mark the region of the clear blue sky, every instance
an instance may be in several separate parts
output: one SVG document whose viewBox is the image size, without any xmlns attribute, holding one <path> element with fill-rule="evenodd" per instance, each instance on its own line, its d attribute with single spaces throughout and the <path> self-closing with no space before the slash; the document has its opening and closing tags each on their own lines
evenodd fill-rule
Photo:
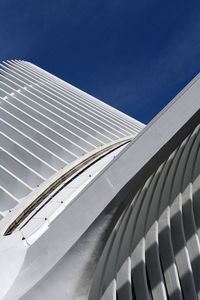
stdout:
<svg viewBox="0 0 200 300">
<path fill-rule="evenodd" d="M 200 0 L 192 0 L 84 0 L 0 0 L 0 60 L 15 59 L 21 59 L 30 61 L 85 91 L 110 104 L 144 123 L 147 123 L 200 71 Z"/>
</svg>

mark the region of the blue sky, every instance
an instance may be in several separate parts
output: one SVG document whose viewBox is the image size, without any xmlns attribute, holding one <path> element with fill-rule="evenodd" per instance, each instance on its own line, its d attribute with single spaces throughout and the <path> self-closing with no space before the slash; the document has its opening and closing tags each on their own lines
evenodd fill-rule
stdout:
<svg viewBox="0 0 200 300">
<path fill-rule="evenodd" d="M 15 59 L 21 59 L 30 61 L 85 91 L 112 105 L 146 124 L 200 71 L 200 0 L 194 0 L 105 0 L 31 0 L 0 0 L 0 60 Z"/>
</svg>

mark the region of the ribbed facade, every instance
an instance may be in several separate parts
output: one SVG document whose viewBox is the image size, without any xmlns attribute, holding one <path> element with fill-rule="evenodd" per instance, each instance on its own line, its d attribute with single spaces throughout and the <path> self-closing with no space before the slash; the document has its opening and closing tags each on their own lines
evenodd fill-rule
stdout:
<svg viewBox="0 0 200 300">
<path fill-rule="evenodd" d="M 200 170 L 200 124 L 187 137 L 155 171 L 138 191 L 131 202 L 127 207 L 110 236 L 98 265 L 89 300 L 98 299 L 107 300 L 116 299 L 120 300 L 163 299 L 200 299 L 200 293 Z"/>
<path fill-rule="evenodd" d="M 61 80 L 30 63 L 22 61 L 8 61 L 0 65 L 0 188 L 0 218 L 7 212 L 33 191 L 40 193 L 65 172 L 94 154 L 108 147 L 131 139 L 143 128 L 143 124 L 135 120 Z"/>
</svg>

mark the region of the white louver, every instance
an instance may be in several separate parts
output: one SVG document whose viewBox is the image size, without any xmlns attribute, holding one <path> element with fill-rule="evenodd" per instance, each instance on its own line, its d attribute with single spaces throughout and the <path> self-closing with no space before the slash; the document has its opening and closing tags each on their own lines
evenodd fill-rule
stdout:
<svg viewBox="0 0 200 300">
<path fill-rule="evenodd" d="M 144 125 L 63 81 L 34 65 L 24 61 L 8 61 L 0 65 L 0 178 L 0 219 L 4 216 L 8 210 L 20 203 L 22 199 L 33 192 L 37 195 L 66 172 L 85 159 L 109 146 L 121 143 L 131 139 L 142 129 Z"/>
<path fill-rule="evenodd" d="M 199 230 L 200 224 L 199 214 L 200 210 L 200 138 L 200 125 L 198 125 L 158 168 L 153 173 L 138 191 L 114 229 L 107 244 L 96 272 L 96 276 L 89 300 L 98 299 L 106 300 L 117 299 L 121 300 L 142 299 L 199 299 L 200 293 L 199 277 L 200 273 L 200 234 Z"/>
</svg>

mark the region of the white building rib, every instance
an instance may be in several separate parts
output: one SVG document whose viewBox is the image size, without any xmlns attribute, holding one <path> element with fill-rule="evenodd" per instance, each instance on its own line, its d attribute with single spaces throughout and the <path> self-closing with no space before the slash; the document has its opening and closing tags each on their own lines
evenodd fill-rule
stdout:
<svg viewBox="0 0 200 300">
<path fill-rule="evenodd" d="M 105 115 L 112 116 L 112 119 L 116 119 L 118 121 L 116 122 L 121 122 L 121 126 L 125 126 L 125 124 L 131 129 L 133 130 L 133 126 L 134 127 L 142 129 L 143 124 L 136 120 L 134 124 L 132 124 L 131 119 L 131 118 L 124 114 L 120 112 L 120 113 L 115 109 L 105 104 L 102 105 L 101 101 L 89 95 L 88 95 L 82 91 L 65 82 L 51 74 L 50 74 L 34 65 L 30 63 L 18 61 L 17 63 L 19 64 L 23 64 L 24 68 L 29 68 L 29 70 L 36 72 L 36 75 L 41 74 L 41 75 L 44 79 L 46 85 L 49 81 L 50 82 L 53 88 L 53 90 L 58 90 L 56 91 L 60 93 L 63 91 L 65 97 L 68 95 L 74 96 L 75 104 L 79 101 L 81 105 L 84 101 L 84 105 L 88 104 L 90 109 L 92 108 L 91 107 L 98 112 L 98 114 L 102 112 L 104 116 Z M 107 107 L 109 107 L 109 110 L 107 110 Z"/>
<path fill-rule="evenodd" d="M 81 147 L 77 142 L 77 140 L 80 141 L 81 137 L 77 135 L 74 134 L 61 124 L 49 118 L 48 116 L 41 113 L 37 110 L 33 108 L 28 107 L 26 110 L 26 106 L 19 107 L 19 103 L 17 107 L 16 105 L 17 101 L 21 102 L 20 101 L 17 96 L 17 94 L 15 95 L 16 103 L 7 102 L 10 107 L 6 109 L 10 109 L 11 106 L 15 108 L 15 114 L 19 113 L 19 111 L 24 115 L 22 119 L 23 119 L 27 116 L 31 119 L 36 121 L 39 127 L 41 125 L 40 124 L 48 126 L 51 130 L 55 130 L 56 127 L 57 132 L 57 134 L 60 130 L 62 134 L 66 138 L 66 132 L 68 136 L 69 134 L 69 139 L 68 139 L 72 144 L 75 138 L 75 142 L 74 144 L 79 146 L 76 147 L 82 148 Z M 88 150 L 94 149 L 94 145 L 82 139 L 81 144 Z M 8 99 L 7 95 L 1 100 L 4 101 L 8 100 Z M 64 129 L 64 131 L 62 130 L 60 129 Z M 30 97 L 27 98 L 30 99 Z M 19 108 L 21 107 L 22 109 Z"/>
<path fill-rule="evenodd" d="M 43 80 L 40 79 L 36 81 L 36 88 L 33 87 L 35 86 L 30 87 L 29 85 L 28 89 L 34 90 L 36 93 L 40 92 L 44 95 L 42 96 L 46 96 L 50 95 L 51 99 L 57 103 L 60 103 L 58 104 L 62 105 L 63 101 L 65 105 L 62 107 L 71 107 L 71 111 L 76 111 L 74 112 L 80 113 L 86 116 L 87 118 L 92 115 L 93 118 L 92 119 L 104 126 L 105 126 L 106 122 L 109 122 L 109 126 L 111 126 L 106 128 L 109 129 L 113 127 L 113 119 L 112 122 L 110 122 L 105 119 L 105 117 L 101 116 L 103 119 L 103 121 L 99 121 L 100 119 L 100 113 L 98 110 L 96 114 L 95 114 L 91 111 L 91 107 L 89 108 L 83 106 L 79 108 L 78 101 L 76 98 L 74 102 L 72 100 L 70 104 L 70 98 L 68 97 L 66 102 L 66 99 L 61 98 L 62 94 L 58 92 L 57 92 L 59 96 L 56 96 L 55 93 L 55 86 L 54 89 L 50 87 L 50 90 L 47 90 L 47 86 L 41 87 L 39 86 Z M 120 128 L 118 125 L 116 128 L 117 132 L 115 133 L 120 134 L 118 133 L 124 130 L 121 127 L 123 126 L 122 124 Z M 129 130 L 125 129 L 128 130 L 123 133 L 126 135 L 127 135 L 127 131 Z M 23 73 L 27 71 L 22 70 Z M 56 97 L 59 100 L 57 101 L 56 102 Z M 98 115 L 98 121 L 96 118 Z M 53 91 L 54 93 L 51 92 Z"/>
<path fill-rule="evenodd" d="M 46 162 L 41 159 L 33 153 L 11 138 L 1 132 L 0 131 L 0 136 L 2 144 L 3 144 L 2 148 L 14 157 L 15 157 L 22 161 L 29 166 L 29 165 L 34 169 L 47 178 L 54 174 L 56 170 L 56 169 L 51 166 Z"/>
<path fill-rule="evenodd" d="M 56 107 L 56 108 L 60 107 L 61 111 L 63 110 L 68 114 L 71 116 L 75 116 L 73 117 L 78 118 L 84 122 L 82 123 L 91 124 L 87 126 L 93 127 L 91 128 L 94 129 L 99 129 L 96 124 L 102 128 L 99 130 L 105 130 L 107 134 L 110 134 L 111 130 L 112 130 L 112 135 L 113 134 L 119 137 L 119 138 L 123 136 L 120 133 L 120 127 L 118 132 L 113 130 L 112 129 L 112 125 L 109 126 L 111 127 L 105 127 L 107 126 L 103 123 L 99 124 L 100 122 L 96 119 L 94 119 L 89 113 L 85 114 L 82 110 L 82 112 L 78 112 L 76 107 L 74 105 L 73 108 L 71 108 L 69 107 L 69 103 L 66 102 L 64 106 L 62 103 L 62 99 L 58 99 L 58 101 L 56 101 L 55 96 L 52 92 L 50 97 L 49 95 L 47 96 L 44 91 L 38 91 L 38 85 L 37 86 L 36 84 L 36 88 L 32 87 L 31 88 L 34 92 L 32 93 L 35 93 L 36 97 L 38 96 L 39 98 L 47 100 L 48 103 L 51 103 L 51 105 Z M 34 80 L 31 75 L 30 77 L 29 75 L 30 80 Z M 88 116 L 90 116 L 89 120 L 88 117 Z M 38 80 L 37 82 L 36 80 L 37 84 L 38 84 Z M 127 135 L 127 131 L 126 134 L 124 135 Z M 39 96 L 40 94 L 40 98 Z M 77 115 L 78 113 L 78 117 Z"/>
<path fill-rule="evenodd" d="M 26 81 L 28 82 L 24 82 L 30 85 L 32 83 L 29 83 L 33 81 L 34 82 L 38 83 L 37 82 L 39 81 L 37 81 L 29 76 L 28 75 L 28 79 L 27 81 L 27 75 L 26 77 L 20 74 L 18 74 L 19 72 L 17 73 L 16 71 L 12 71 L 12 73 L 14 73 L 16 77 L 16 73 L 18 77 L 19 75 L 21 79 L 20 80 Z M 95 129 L 96 124 L 92 123 L 92 125 L 90 125 L 90 128 Z M 81 120 L 83 118 L 84 114 L 82 112 L 82 115 L 78 115 L 81 117 L 79 119 Z M 70 115 L 72 114 L 72 117 L 74 113 L 75 115 L 74 110 L 71 110 L 71 114 Z M 87 120 L 85 118 L 84 123 L 88 124 L 87 123 Z M 56 101 L 51 98 L 49 100 L 48 98 L 48 102 L 50 100 Z M 44 98 L 44 94 L 43 96 L 42 100 Z M 92 121 L 90 119 L 90 121 L 88 123 Z M 32 81 L 30 81 L 28 80 L 32 80 Z M 60 102 L 59 105 L 61 105 Z M 98 122 L 98 120 L 95 121 Z M 51 103 L 53 106 L 52 102 Z M 103 126 L 105 126 L 104 124 Z M 37 93 L 37 90 L 36 91 Z M 66 110 L 66 107 L 65 108 Z"/>
<path fill-rule="evenodd" d="M 33 94 L 32 93 L 31 101 L 31 105 L 36 108 L 39 107 L 44 110 L 47 110 L 55 114 L 59 117 L 63 119 L 66 119 L 67 121 L 68 122 L 75 127 L 80 130 L 80 129 L 85 132 L 89 135 L 97 136 L 96 140 L 97 139 L 101 142 L 108 142 L 108 140 L 112 141 L 111 140 L 108 133 L 108 136 L 103 135 L 105 134 L 99 133 L 99 132 L 92 129 L 92 127 L 85 124 L 80 120 L 73 118 L 68 113 L 66 118 L 66 116 L 61 109 L 57 108 L 53 105 L 50 103 L 49 103 L 40 97 L 36 96 Z M 26 97 L 23 97 L 23 99 L 26 104 Z M 13 95 L 11 94 L 11 96 L 15 96 Z"/>
<path fill-rule="evenodd" d="M 101 146 L 102 141 L 80 128 L 75 124 L 74 124 L 68 120 L 64 117 L 57 114 L 55 112 L 48 108 L 32 100 L 32 97 L 34 100 L 34 94 L 31 93 L 30 97 L 28 97 L 19 92 L 14 96 L 13 92 L 12 91 L 10 95 L 8 91 L 5 91 L 7 87 L 8 86 L 3 85 L 4 89 L 3 92 L 8 93 L 6 94 L 10 97 L 5 99 L 15 98 L 17 100 L 15 104 L 17 104 L 17 107 L 20 107 L 28 113 L 28 112 L 30 108 L 30 111 L 34 110 L 37 114 L 39 113 L 48 116 L 50 119 L 55 120 L 59 123 L 59 121 L 62 125 L 62 123 L 74 133 L 81 136 L 81 137 L 85 139 L 86 135 L 90 143 L 96 144 L 97 146 Z M 60 121 L 63 120 L 63 122 Z"/>
<path fill-rule="evenodd" d="M 31 194 L 35 195 L 43 192 L 48 185 L 58 178 L 77 164 L 99 151 L 113 144 L 121 143 L 127 139 L 131 140 L 143 127 L 142 124 L 101 102 L 72 86 L 60 80 L 55 80 L 54 76 L 29 63 L 22 61 L 8 61 L 0 65 L 0 141 L 1 153 L 0 151 L 1 173 L 0 182 L 2 198 L 4 203 L 7 197 L 10 204 L 10 198 L 14 200 L 8 208 L 0 203 L 0 213 L 5 214 L 6 210 L 13 208 L 15 204 L 22 201 L 26 203 L 25 198 Z"/>
</svg>

